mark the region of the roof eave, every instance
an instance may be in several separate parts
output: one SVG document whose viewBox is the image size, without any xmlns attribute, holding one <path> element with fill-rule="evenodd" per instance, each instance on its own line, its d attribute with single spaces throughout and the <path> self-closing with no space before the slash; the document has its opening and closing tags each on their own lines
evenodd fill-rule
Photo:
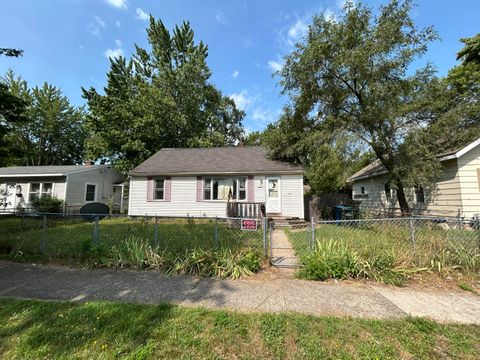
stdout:
<svg viewBox="0 0 480 360">
<path fill-rule="evenodd" d="M 130 177 L 139 176 L 137 177 L 154 176 L 194 176 L 217 175 L 266 175 L 277 174 L 281 175 L 292 174 L 303 174 L 305 170 L 301 169 L 296 170 L 292 170 L 272 171 L 244 171 L 222 172 L 168 172 L 131 172 L 128 174 Z"/>
<path fill-rule="evenodd" d="M 9 178 L 26 177 L 60 177 L 68 175 L 65 173 L 51 173 L 49 174 L 0 174 L 0 178 L 5 178 L 5 177 Z"/>
</svg>

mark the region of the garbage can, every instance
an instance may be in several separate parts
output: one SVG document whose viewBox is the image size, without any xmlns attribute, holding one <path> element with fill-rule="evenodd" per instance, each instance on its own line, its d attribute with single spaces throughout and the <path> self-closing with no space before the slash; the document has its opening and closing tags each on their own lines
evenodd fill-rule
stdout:
<svg viewBox="0 0 480 360">
<path fill-rule="evenodd" d="M 352 219 L 353 217 L 353 209 L 351 206 L 341 205 L 336 205 L 338 206 L 334 206 L 334 220 L 345 220 Z"/>
</svg>

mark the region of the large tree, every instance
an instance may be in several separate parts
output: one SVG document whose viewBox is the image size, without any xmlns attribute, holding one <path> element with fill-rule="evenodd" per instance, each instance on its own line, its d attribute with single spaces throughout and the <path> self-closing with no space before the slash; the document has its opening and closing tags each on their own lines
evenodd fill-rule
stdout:
<svg viewBox="0 0 480 360">
<path fill-rule="evenodd" d="M 10 94 L 24 103 L 25 107 L 23 114 L 27 121 L 16 122 L 11 125 L 10 133 L 6 137 L 6 143 L 10 150 L 9 165 L 65 165 L 81 163 L 83 159 L 84 145 L 87 133 L 85 129 L 85 113 L 83 109 L 71 105 L 68 99 L 58 88 L 47 83 L 40 87 L 29 88 L 27 82 L 20 77 L 15 76 L 10 70 L 5 78 Z"/>
<path fill-rule="evenodd" d="M 93 157 L 107 159 L 113 162 L 117 168 L 123 171 L 129 170 L 163 147 L 219 146 L 233 144 L 243 136 L 242 120 L 244 113 L 236 108 L 235 103 L 229 98 L 224 96 L 210 81 L 211 71 L 206 62 L 208 53 L 207 46 L 202 43 L 195 43 L 193 30 L 187 22 L 174 28 L 172 35 L 162 22 L 150 16 L 150 24 L 147 30 L 148 40 L 151 48 L 147 50 L 137 46 L 134 56 L 128 60 L 122 57 L 111 59 L 111 68 L 107 75 L 107 85 L 102 96 L 93 88 L 83 91 L 91 112 L 88 121 L 92 135 L 87 144 L 89 152 Z"/>
<path fill-rule="evenodd" d="M 386 168 L 392 185 L 396 190 L 398 201 L 403 214 L 410 211 L 406 196 L 406 188 L 430 184 L 441 168 L 435 155 L 428 147 L 418 141 L 416 131 L 425 128 L 432 120 L 432 111 L 430 106 L 432 90 L 437 84 L 432 66 L 428 65 L 413 71 L 414 62 L 426 51 L 429 42 L 436 39 L 437 35 L 431 27 L 417 29 L 410 14 L 412 6 L 411 1 L 393 1 L 378 8 L 378 15 L 372 9 L 360 3 L 347 2 L 342 16 L 337 19 L 325 16 L 315 16 L 305 41 L 298 44 L 292 54 L 288 56 L 281 72 L 283 91 L 292 99 L 277 127 L 293 129 L 293 144 L 286 139 L 278 156 L 287 158 L 296 156 L 296 151 L 308 134 L 323 134 L 309 137 L 319 145 L 336 144 L 346 133 L 354 143 L 367 146 Z"/>
</svg>

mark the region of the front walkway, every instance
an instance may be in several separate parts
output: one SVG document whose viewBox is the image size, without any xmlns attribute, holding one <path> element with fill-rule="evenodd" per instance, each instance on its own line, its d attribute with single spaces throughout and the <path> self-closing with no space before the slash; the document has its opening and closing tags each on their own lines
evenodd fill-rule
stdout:
<svg viewBox="0 0 480 360">
<path fill-rule="evenodd" d="M 270 259 L 272 265 L 278 267 L 293 268 L 297 268 L 299 264 L 299 261 L 295 254 L 293 247 L 284 230 L 280 229 L 275 229 L 271 234 L 271 254 Z"/>
<path fill-rule="evenodd" d="M 229 309 L 239 311 L 252 311 L 273 312 L 292 311 L 317 315 L 334 315 L 380 319 L 385 318 L 400 318 L 408 315 L 428 317 L 438 321 L 449 321 L 480 324 L 480 296 L 457 292 L 432 292 L 382 286 L 370 286 L 366 284 L 331 284 L 293 279 L 278 279 L 270 281 L 201 279 L 192 277 L 167 277 L 156 272 L 141 271 L 85 270 L 43 265 L 23 264 L 0 261 L 0 297 L 26 298 L 56 300 L 80 301 L 106 300 L 111 301 L 149 303 L 168 302 L 185 306 L 200 306 L 217 309 Z"/>
</svg>

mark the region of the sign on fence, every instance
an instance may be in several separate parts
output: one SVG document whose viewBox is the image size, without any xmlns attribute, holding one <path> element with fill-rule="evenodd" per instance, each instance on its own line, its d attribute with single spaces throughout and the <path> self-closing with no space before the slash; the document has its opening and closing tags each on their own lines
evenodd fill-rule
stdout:
<svg viewBox="0 0 480 360">
<path fill-rule="evenodd" d="M 241 230 L 254 231 L 258 230 L 257 229 L 257 220 L 255 219 L 241 219 Z"/>
</svg>

